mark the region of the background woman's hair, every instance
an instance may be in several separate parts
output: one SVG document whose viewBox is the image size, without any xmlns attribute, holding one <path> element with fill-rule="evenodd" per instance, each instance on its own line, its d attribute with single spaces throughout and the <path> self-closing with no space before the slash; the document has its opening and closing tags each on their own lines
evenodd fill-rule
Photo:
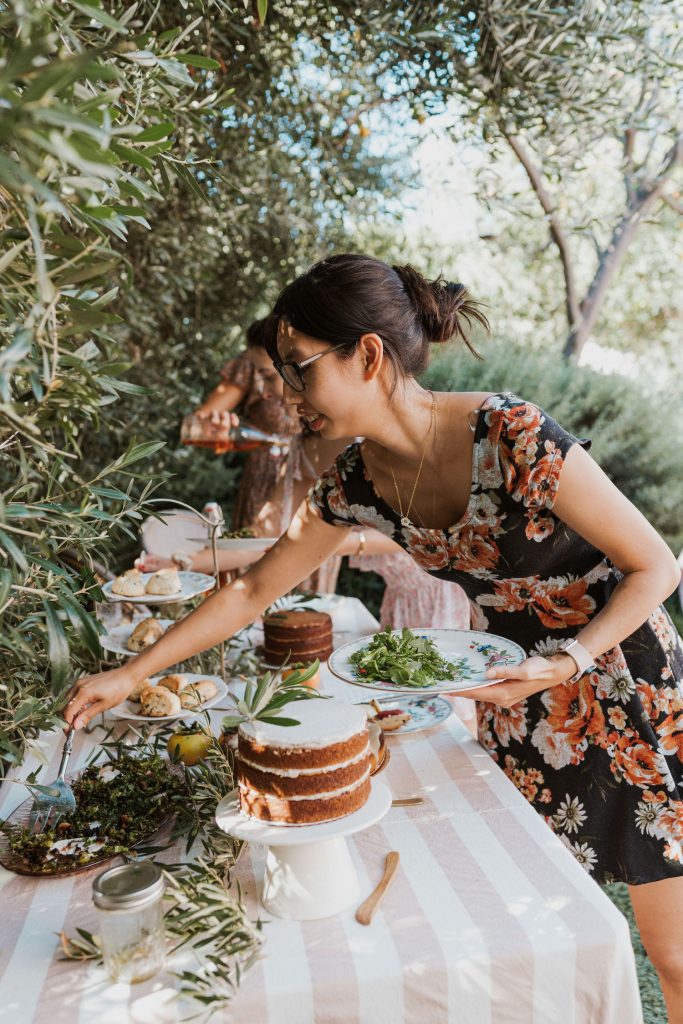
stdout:
<svg viewBox="0 0 683 1024">
<path fill-rule="evenodd" d="M 251 323 L 246 331 L 246 345 L 247 349 L 258 347 L 267 348 L 268 333 L 266 327 L 268 323 L 268 317 L 257 320 Z"/>
<path fill-rule="evenodd" d="M 460 338 L 474 354 L 479 356 L 468 338 L 474 322 L 488 330 L 488 321 L 463 285 L 447 282 L 441 276 L 431 282 L 410 266 L 390 266 L 375 258 L 357 254 L 341 254 L 319 262 L 287 286 L 278 297 L 271 314 L 266 346 L 272 358 L 277 358 L 277 322 L 282 318 L 299 332 L 332 344 L 347 344 L 348 350 L 343 349 L 337 354 L 350 356 L 361 336 L 366 333 L 377 333 L 383 342 L 385 353 L 397 370 L 404 375 L 418 376 L 428 365 L 430 343 Z"/>
</svg>

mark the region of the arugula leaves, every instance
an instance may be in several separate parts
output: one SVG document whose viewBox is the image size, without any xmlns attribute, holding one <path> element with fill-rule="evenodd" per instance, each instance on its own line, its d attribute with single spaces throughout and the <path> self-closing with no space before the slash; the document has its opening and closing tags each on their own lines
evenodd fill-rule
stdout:
<svg viewBox="0 0 683 1024">
<path fill-rule="evenodd" d="M 356 668 L 359 679 L 369 682 L 382 682 L 419 688 L 431 686 L 439 682 L 464 677 L 468 660 L 464 658 L 451 662 L 443 658 L 432 640 L 404 628 L 400 635 L 393 633 L 388 625 L 385 630 L 375 635 L 371 643 L 350 656 L 349 660 Z"/>
</svg>

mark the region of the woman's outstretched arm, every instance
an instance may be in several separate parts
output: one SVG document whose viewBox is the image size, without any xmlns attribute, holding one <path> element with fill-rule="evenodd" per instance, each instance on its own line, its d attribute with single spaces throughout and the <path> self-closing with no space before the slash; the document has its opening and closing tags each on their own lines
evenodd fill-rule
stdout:
<svg viewBox="0 0 683 1024">
<path fill-rule="evenodd" d="M 285 594 L 314 571 L 323 561 L 335 552 L 344 539 L 348 528 L 327 525 L 303 502 L 287 531 L 267 554 L 241 578 L 211 596 L 187 617 L 169 629 L 159 641 L 121 667 L 81 679 L 70 693 L 70 698 L 63 715 L 78 728 L 88 723 L 94 716 L 124 700 L 136 683 L 218 644 L 251 623 L 276 599 Z"/>
<path fill-rule="evenodd" d="M 247 389 L 232 382 L 223 380 L 213 389 L 202 403 L 195 409 L 195 414 L 201 416 L 208 416 L 212 413 L 227 413 L 237 408 L 245 400 Z"/>
</svg>

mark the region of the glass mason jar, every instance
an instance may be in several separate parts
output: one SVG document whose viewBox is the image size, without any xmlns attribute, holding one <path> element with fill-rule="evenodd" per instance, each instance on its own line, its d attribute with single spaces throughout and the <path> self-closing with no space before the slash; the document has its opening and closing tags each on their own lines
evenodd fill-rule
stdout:
<svg viewBox="0 0 683 1024">
<path fill-rule="evenodd" d="M 101 941 L 104 966 L 112 981 L 134 983 L 149 979 L 162 968 L 165 958 L 165 938 L 162 899 L 165 888 L 161 868 L 150 859 L 110 868 L 99 874 L 93 882 L 93 900 L 99 912 Z"/>
</svg>

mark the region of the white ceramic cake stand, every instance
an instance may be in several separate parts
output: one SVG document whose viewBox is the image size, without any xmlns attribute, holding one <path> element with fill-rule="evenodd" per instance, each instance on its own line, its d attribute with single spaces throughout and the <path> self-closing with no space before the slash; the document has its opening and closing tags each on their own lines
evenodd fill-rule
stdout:
<svg viewBox="0 0 683 1024">
<path fill-rule="evenodd" d="M 240 811 L 235 793 L 230 794 L 218 804 L 215 821 L 222 830 L 240 840 L 266 845 L 268 849 L 261 899 L 265 909 L 274 916 L 296 920 L 309 920 L 332 916 L 351 906 L 360 894 L 359 880 L 345 837 L 375 825 L 391 807 L 391 792 L 382 782 L 373 782 L 368 802 L 360 810 L 334 821 L 303 826 L 275 825 L 247 817 Z"/>
</svg>

